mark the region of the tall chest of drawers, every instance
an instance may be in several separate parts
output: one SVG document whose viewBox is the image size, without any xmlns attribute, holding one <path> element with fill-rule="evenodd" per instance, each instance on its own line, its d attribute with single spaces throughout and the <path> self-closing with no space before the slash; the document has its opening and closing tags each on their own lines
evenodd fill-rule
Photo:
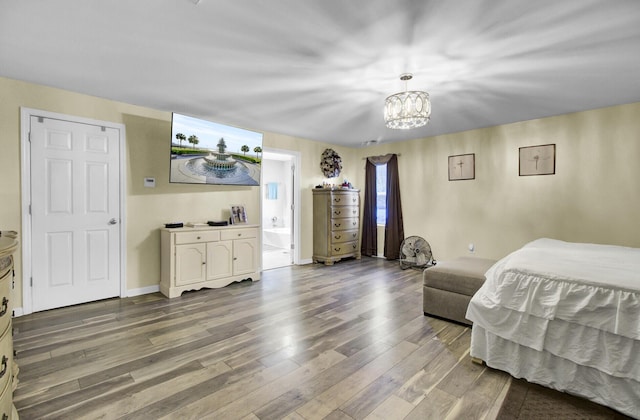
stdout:
<svg viewBox="0 0 640 420">
<path fill-rule="evenodd" d="M 13 284 L 13 254 L 19 245 L 13 232 L 4 231 L 0 233 L 0 419 L 17 419 L 18 415 L 13 404 L 13 391 L 17 383 L 17 366 L 14 362 L 13 357 L 12 324 L 12 312 L 13 306 L 11 293 Z"/>
<path fill-rule="evenodd" d="M 330 265 L 344 258 L 351 257 L 360 258 L 360 206 L 359 189 L 313 189 L 313 245 L 313 262 L 322 262 L 326 265 Z"/>
</svg>

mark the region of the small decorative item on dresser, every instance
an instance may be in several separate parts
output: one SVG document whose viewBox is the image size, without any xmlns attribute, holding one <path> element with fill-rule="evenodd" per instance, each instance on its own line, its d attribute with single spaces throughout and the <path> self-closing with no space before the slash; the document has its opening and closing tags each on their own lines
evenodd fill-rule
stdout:
<svg viewBox="0 0 640 420">
<path fill-rule="evenodd" d="M 248 222 L 248 219 L 244 205 L 232 205 L 231 208 L 231 223 L 234 224 L 243 224 Z"/>
<path fill-rule="evenodd" d="M 168 223 L 165 223 L 165 228 L 181 228 L 184 226 L 183 222 L 172 222 Z"/>
</svg>

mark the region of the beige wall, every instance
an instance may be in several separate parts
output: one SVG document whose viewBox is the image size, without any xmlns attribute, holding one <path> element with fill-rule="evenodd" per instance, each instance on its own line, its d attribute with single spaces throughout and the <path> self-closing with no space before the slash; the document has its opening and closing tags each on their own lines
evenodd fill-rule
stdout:
<svg viewBox="0 0 640 420">
<path fill-rule="evenodd" d="M 405 236 L 418 235 L 428 240 L 437 259 L 448 259 L 461 255 L 470 255 L 466 248 L 469 243 L 476 244 L 475 256 L 499 258 L 527 242 L 540 237 L 549 237 L 563 240 L 601 243 L 640 247 L 640 107 L 640 103 L 636 103 L 565 115 L 374 147 L 360 151 L 363 156 L 384 154 L 389 152 L 400 153 L 399 165 Z M 556 175 L 519 177 L 518 172 L 518 147 L 556 143 Z M 448 155 L 476 153 L 476 179 L 467 181 L 448 181 Z M 363 183 L 363 175 L 357 181 Z"/>
<path fill-rule="evenodd" d="M 422 236 L 430 242 L 436 258 L 445 259 L 465 254 L 468 242 L 476 243 L 476 255 L 498 258 L 526 242 L 542 236 L 574 241 L 610 243 L 640 247 L 640 227 L 637 216 L 640 212 L 640 166 L 636 163 L 640 155 L 640 103 L 633 104 L 465 132 L 361 149 L 351 149 L 274 133 L 264 133 L 264 147 L 297 151 L 301 154 L 301 259 L 310 260 L 312 253 L 311 188 L 324 180 L 319 168 L 320 156 L 326 147 L 334 148 L 343 158 L 343 172 L 335 184 L 345 177 L 361 189 L 364 181 L 364 156 L 393 152 L 402 154 L 399 159 L 405 234 Z M 127 289 L 135 289 L 157 285 L 159 281 L 159 227 L 171 220 L 199 221 L 226 217 L 231 203 L 245 203 L 251 223 L 260 222 L 260 195 L 258 187 L 194 186 L 168 183 L 170 113 L 8 79 L 0 78 L 0 229 L 21 231 L 20 158 L 20 106 L 125 124 L 127 161 Z M 554 176 L 518 177 L 518 147 L 547 143 L 557 144 L 557 170 Z M 476 153 L 476 180 L 449 182 L 447 178 L 447 155 Z M 21 306 L 21 260 L 18 252 L 17 265 L 17 307 Z M 143 177 L 155 176 L 157 188 L 143 188 Z"/>
<path fill-rule="evenodd" d="M 4 78 L 0 78 L 1 97 L 0 106 L 0 229 L 21 231 L 20 142 L 20 108 L 25 107 L 99 120 L 121 123 L 126 126 L 126 167 L 127 184 L 126 203 L 127 289 L 138 289 L 159 284 L 159 228 L 166 222 L 177 220 L 186 221 L 203 221 L 228 217 L 230 203 L 245 203 L 250 223 L 260 223 L 260 196 L 259 187 L 199 186 L 168 183 L 169 161 L 170 113 Z M 273 133 L 264 133 L 264 147 L 293 150 L 301 153 L 301 225 L 301 259 L 310 259 L 312 252 L 311 187 L 324 181 L 319 165 L 321 155 L 325 148 L 332 147 L 342 156 L 345 162 L 354 161 L 355 150 Z M 20 307 L 22 299 L 21 264 L 21 252 L 17 253 L 16 307 Z M 143 187 L 143 177 L 155 177 L 157 187 L 152 189 Z M 342 176 L 353 178 L 356 171 L 347 164 Z"/>
</svg>

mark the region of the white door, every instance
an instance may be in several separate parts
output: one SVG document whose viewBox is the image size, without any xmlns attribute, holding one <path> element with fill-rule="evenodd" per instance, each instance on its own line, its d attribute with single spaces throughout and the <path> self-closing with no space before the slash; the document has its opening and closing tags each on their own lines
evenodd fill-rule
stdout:
<svg viewBox="0 0 640 420">
<path fill-rule="evenodd" d="M 118 129 L 55 119 L 32 116 L 30 122 L 31 187 L 32 300 L 33 310 L 38 311 L 118 296 L 120 292 L 120 201 L 119 134 Z"/>
</svg>

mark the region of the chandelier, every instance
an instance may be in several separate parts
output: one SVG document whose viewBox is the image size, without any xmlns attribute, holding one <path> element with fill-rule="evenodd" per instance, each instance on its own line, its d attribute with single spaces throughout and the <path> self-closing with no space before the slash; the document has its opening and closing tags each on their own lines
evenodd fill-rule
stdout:
<svg viewBox="0 0 640 420">
<path fill-rule="evenodd" d="M 428 93 L 421 91 L 407 91 L 407 81 L 413 78 L 412 74 L 406 73 L 400 76 L 400 80 L 405 81 L 405 91 L 388 96 L 385 101 L 384 116 L 386 127 L 394 129 L 406 129 L 417 128 L 426 125 L 430 119 L 431 107 Z"/>
</svg>

